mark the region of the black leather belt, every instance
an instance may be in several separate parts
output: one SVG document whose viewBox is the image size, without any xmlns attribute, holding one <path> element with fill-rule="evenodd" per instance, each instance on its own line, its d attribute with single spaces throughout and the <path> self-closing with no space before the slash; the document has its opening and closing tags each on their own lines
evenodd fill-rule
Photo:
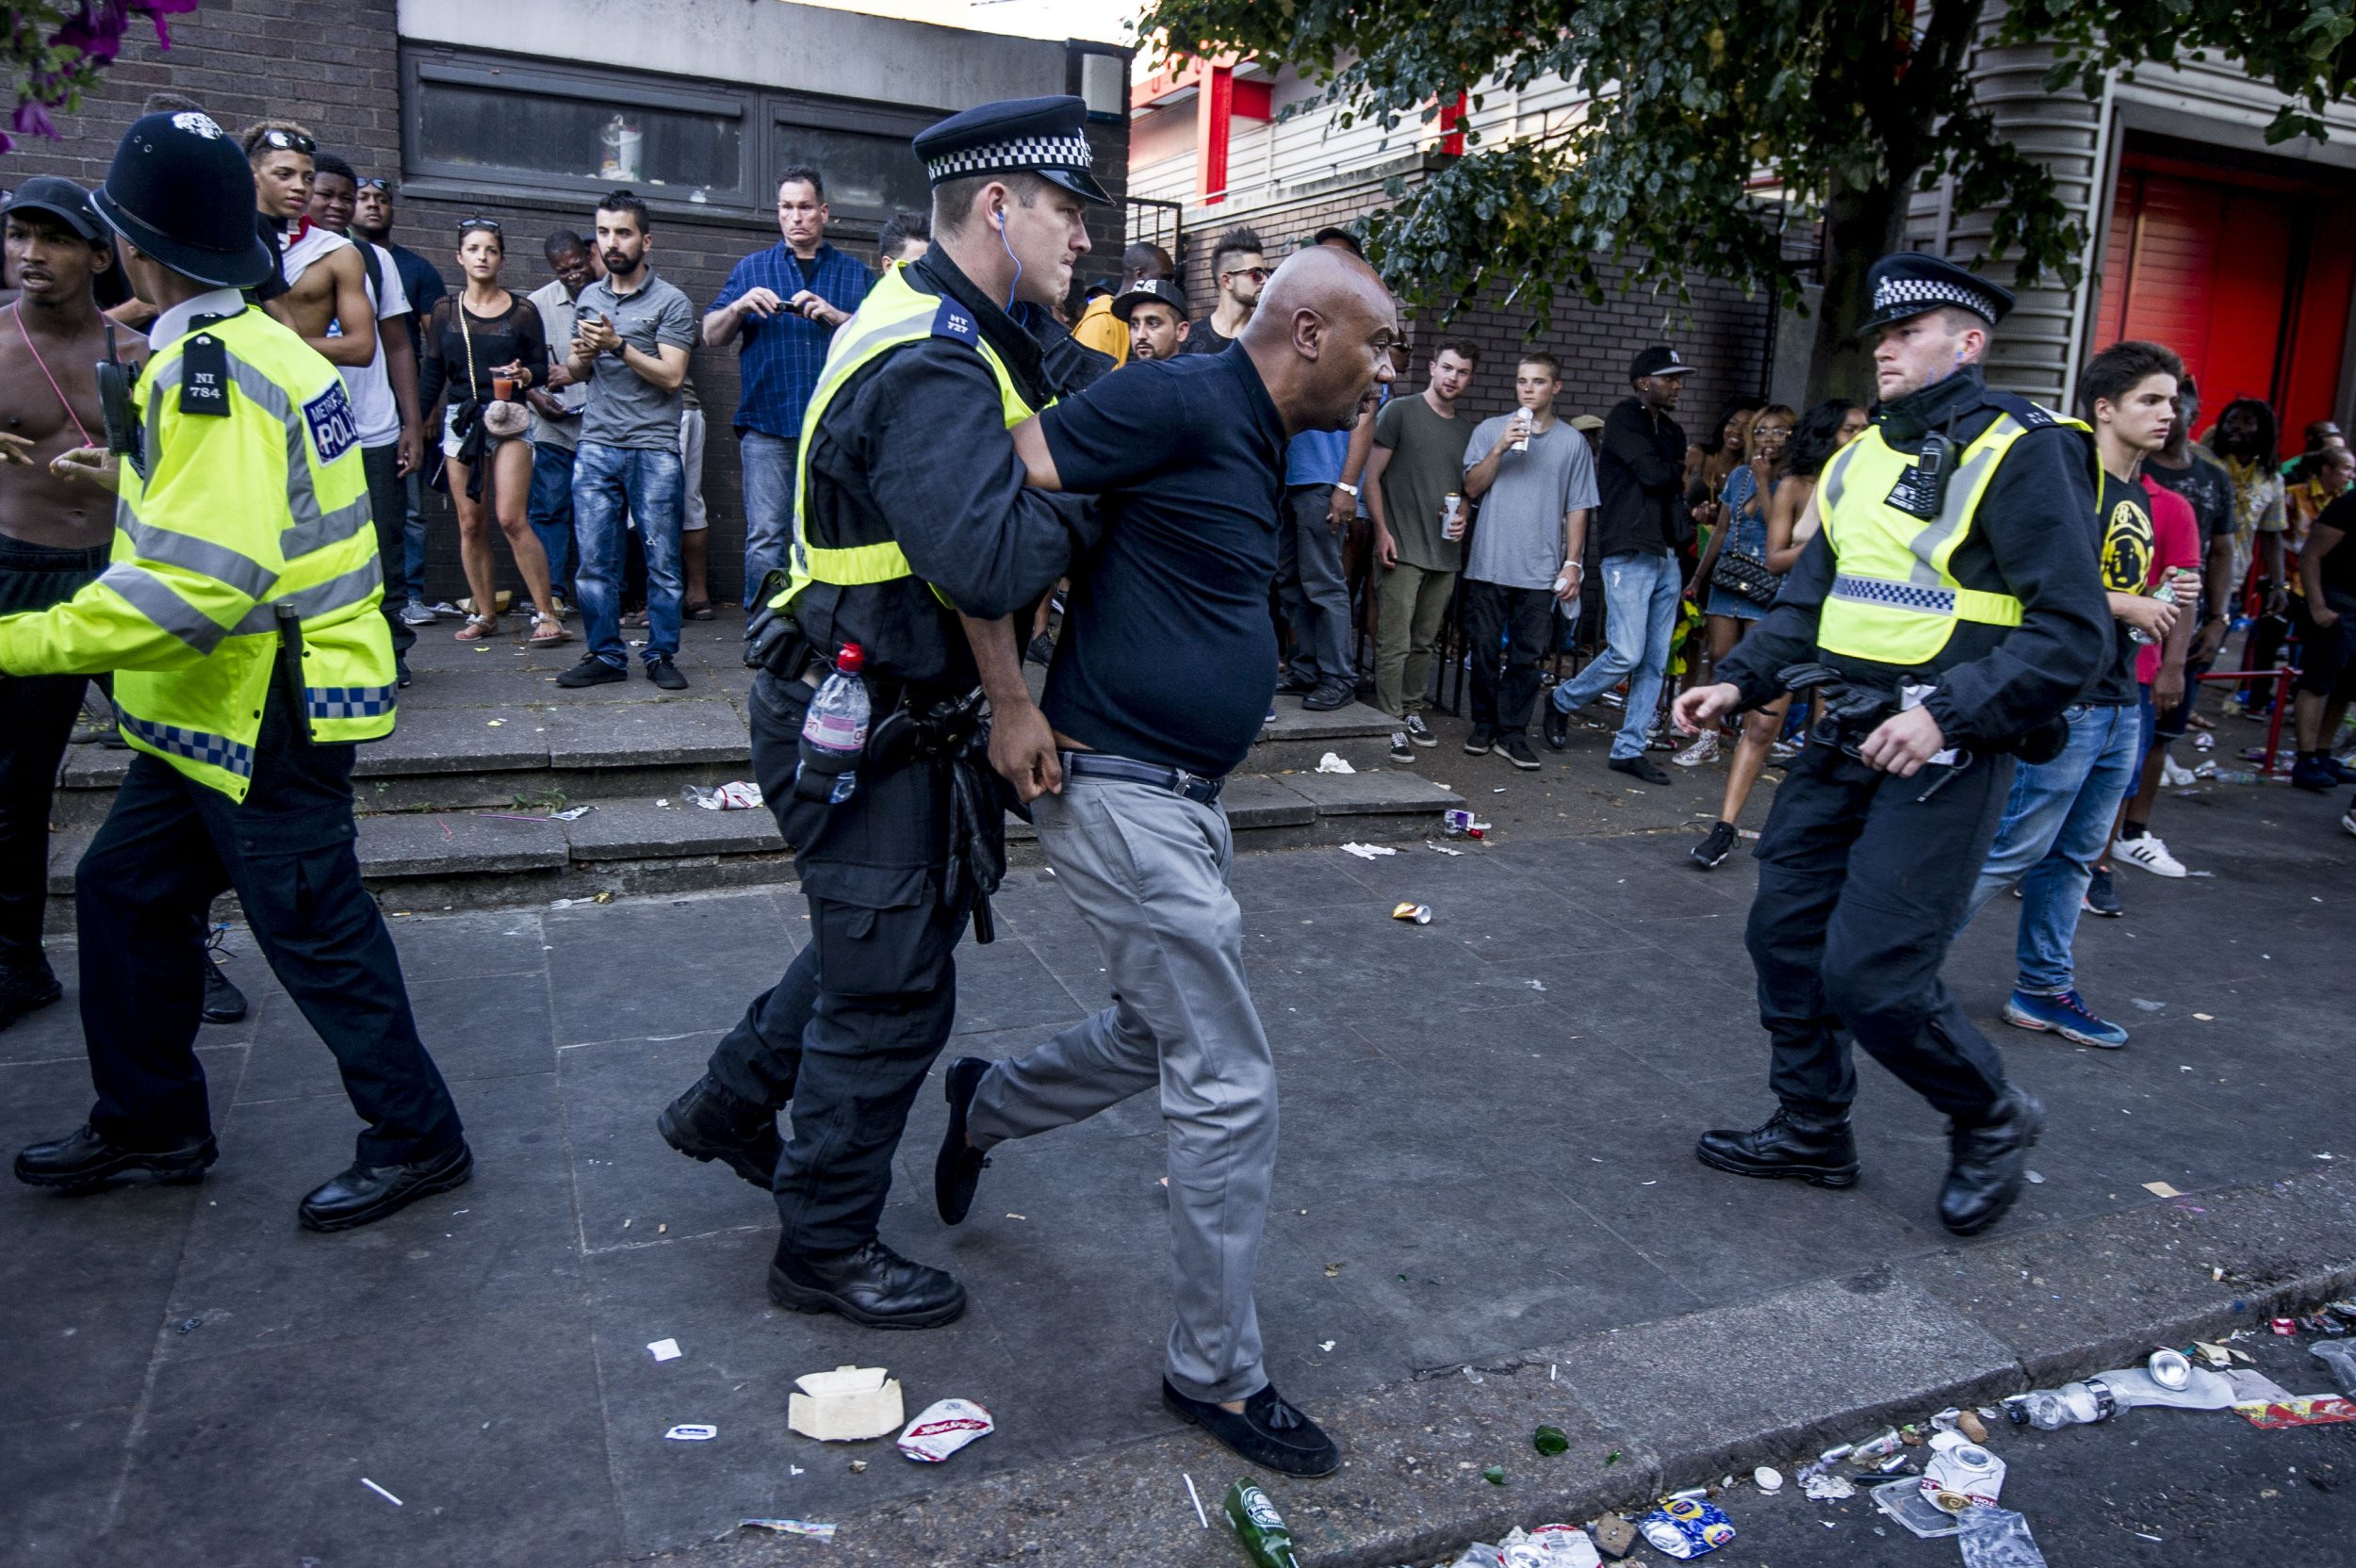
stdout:
<svg viewBox="0 0 2356 1568">
<path fill-rule="evenodd" d="M 1216 804 L 1223 787 L 1224 778 L 1208 778 L 1179 770 L 1097 752 L 1065 751 L 1058 753 L 1067 777 L 1092 777 L 1138 783 L 1160 788 L 1204 806 Z"/>
</svg>

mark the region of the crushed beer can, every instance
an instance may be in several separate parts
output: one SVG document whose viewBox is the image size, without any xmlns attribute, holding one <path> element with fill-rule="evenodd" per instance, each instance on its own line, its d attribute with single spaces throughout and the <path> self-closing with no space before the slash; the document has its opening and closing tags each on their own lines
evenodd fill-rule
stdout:
<svg viewBox="0 0 2356 1568">
<path fill-rule="evenodd" d="M 2287 1337 L 2294 1337 L 2299 1329 L 2296 1317 L 2279 1316 L 2270 1319 L 2271 1331 L 2277 1336 Z"/>
<path fill-rule="evenodd" d="M 1639 1530 L 1649 1544 L 1665 1555 L 1677 1560 L 1693 1560 L 1733 1541 L 1736 1527 L 1719 1508 L 1704 1500 L 1674 1498 L 1638 1522 Z"/>
<path fill-rule="evenodd" d="M 1944 1513 L 1958 1514 L 1971 1506 L 1993 1506 L 1998 1500 L 2006 1473 L 2004 1462 L 1983 1446 L 1961 1442 L 1944 1448 L 1932 1458 L 1919 1485 L 1922 1495 Z"/>
<path fill-rule="evenodd" d="M 899 1451 L 912 1462 L 941 1463 L 963 1447 L 994 1430 L 994 1421 L 987 1410 L 968 1400 L 954 1397 L 939 1400 L 920 1413 L 896 1439 Z"/>
<path fill-rule="evenodd" d="M 1431 923 L 1432 914 L 1428 906 L 1403 901 L 1395 906 L 1390 917 L 1396 920 L 1424 925 Z"/>
</svg>

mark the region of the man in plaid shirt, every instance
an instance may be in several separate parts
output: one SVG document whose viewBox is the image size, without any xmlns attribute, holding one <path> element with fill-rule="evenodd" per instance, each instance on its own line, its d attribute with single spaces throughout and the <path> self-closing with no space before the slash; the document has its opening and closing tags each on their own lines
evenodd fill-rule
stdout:
<svg viewBox="0 0 2356 1568">
<path fill-rule="evenodd" d="M 804 415 L 823 366 L 833 331 L 861 303 L 874 280 L 867 267 L 825 242 L 828 212 L 818 170 L 798 164 L 784 171 L 777 197 L 781 242 L 738 262 L 703 320 L 701 335 L 709 348 L 740 343 L 741 389 L 734 423 L 740 445 L 746 516 L 744 606 L 751 609 L 764 573 L 783 564 L 790 541 L 798 440 Z"/>
</svg>

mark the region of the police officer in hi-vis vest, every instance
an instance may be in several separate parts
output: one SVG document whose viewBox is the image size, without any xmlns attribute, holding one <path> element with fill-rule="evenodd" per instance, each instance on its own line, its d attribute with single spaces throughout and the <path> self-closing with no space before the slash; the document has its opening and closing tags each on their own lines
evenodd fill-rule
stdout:
<svg viewBox="0 0 2356 1568">
<path fill-rule="evenodd" d="M 102 366 L 109 443 L 121 461 L 89 448 L 61 459 L 119 494 L 111 564 L 92 584 L 49 611 L 0 618 L 0 672 L 11 675 L 114 673 L 114 699 L 132 765 L 76 873 L 80 1007 L 97 1101 L 81 1129 L 19 1153 L 14 1172 L 31 1185 L 78 1191 L 130 1178 L 193 1182 L 217 1159 L 204 1070 L 193 1049 L 204 990 L 205 919 L 214 897 L 233 888 L 272 972 L 335 1055 L 363 1130 L 352 1165 L 302 1200 L 300 1222 L 324 1232 L 364 1225 L 468 1179 L 472 1162 L 449 1089 L 418 1037 L 390 933 L 361 881 L 353 846 L 352 743 L 384 737 L 394 727 L 395 677 L 368 491 L 346 388 L 335 367 L 239 293 L 270 274 L 272 259 L 252 226 L 252 175 L 238 148 L 202 112 L 144 116 L 126 134 L 94 205 L 120 239 L 131 283 L 162 312 L 149 332 L 153 355 L 135 388 Z"/>
<path fill-rule="evenodd" d="M 1688 732 L 1790 689 L 1822 694 L 1823 714 L 1777 796 L 1757 849 L 1760 881 L 1747 928 L 1779 1109 L 1759 1129 L 1706 1133 L 1697 1157 L 1721 1170 L 1847 1187 L 1859 1172 L 1848 1115 L 1856 1091 L 1852 1039 L 1949 1118 L 1951 1159 L 1938 1207 L 1948 1230 L 1969 1235 L 1994 1224 L 2017 1197 L 2044 1113 L 2036 1099 L 2007 1081 L 2001 1056 L 1944 988 L 1938 972 L 2000 825 L 2017 755 L 2041 760 L 2063 738 L 2058 717 L 2103 669 L 2113 627 L 2098 568 L 2095 456 L 2086 427 L 1986 385 L 1981 368 L 1991 330 L 2013 303 L 2008 292 L 1939 258 L 1907 253 L 1880 259 L 1869 273 L 1878 405 L 1874 424 L 1827 464 L 1799 527 L 1814 532 L 1771 609 L 1718 669 L 1719 682 L 1681 694 L 1674 717 Z"/>
<path fill-rule="evenodd" d="M 1076 343 L 1050 315 L 1088 246 L 1085 205 L 1110 201 L 1092 175 L 1082 99 L 1062 96 L 988 105 L 953 117 L 913 139 L 933 184 L 933 244 L 926 257 L 891 268 L 835 335 L 803 424 L 790 571 L 774 573 L 748 637 L 754 771 L 791 846 L 810 906 L 810 941 L 713 1053 L 707 1074 L 660 1115 L 660 1132 L 681 1153 L 722 1162 L 774 1195 L 783 1223 L 768 1287 L 777 1304 L 881 1328 L 946 1324 L 965 1309 L 965 1290 L 949 1273 L 899 1256 L 876 1233 L 907 1112 L 951 1032 L 955 1002 L 954 947 L 969 919 L 988 940 L 988 898 L 1003 867 L 1003 792 L 990 767 L 1055 769 L 1055 740 L 1018 678 L 993 687 L 985 736 L 977 669 L 960 617 L 988 622 L 1028 610 L 1094 539 L 1088 504 L 1028 489 L 1008 429 L 1112 365 Z M 844 761 L 801 741 L 815 690 L 855 644 L 873 716 L 847 795 L 834 801 Z M 792 1138 L 780 1144 L 775 1114 L 791 1102 Z"/>
</svg>

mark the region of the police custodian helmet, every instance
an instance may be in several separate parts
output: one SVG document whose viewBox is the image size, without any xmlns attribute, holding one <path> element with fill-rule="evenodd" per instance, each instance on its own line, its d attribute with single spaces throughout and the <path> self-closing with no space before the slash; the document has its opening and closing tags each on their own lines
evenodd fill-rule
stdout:
<svg viewBox="0 0 2356 1568">
<path fill-rule="evenodd" d="M 1114 202 L 1092 173 L 1092 154 L 1086 133 L 1086 103 L 1076 95 L 1055 95 L 985 104 L 953 116 L 916 135 L 911 144 L 932 185 L 973 176 L 1006 173 L 1031 173 L 1047 180 L 1096 204 L 1110 205 Z"/>
<path fill-rule="evenodd" d="M 1965 309 L 1994 326 L 2013 306 L 2014 297 L 2009 291 L 1953 263 L 1928 253 L 1908 252 L 1888 255 L 1875 262 L 1868 274 L 1869 312 L 1856 330 L 1860 334 L 1947 305 Z"/>
<path fill-rule="evenodd" d="M 247 160 L 216 122 L 199 110 L 152 113 L 134 122 L 120 144 L 106 181 L 93 199 L 100 215 L 129 244 L 174 272 L 215 286 L 250 288 L 273 271 L 274 260 L 255 230 L 252 172 Z"/>
</svg>

